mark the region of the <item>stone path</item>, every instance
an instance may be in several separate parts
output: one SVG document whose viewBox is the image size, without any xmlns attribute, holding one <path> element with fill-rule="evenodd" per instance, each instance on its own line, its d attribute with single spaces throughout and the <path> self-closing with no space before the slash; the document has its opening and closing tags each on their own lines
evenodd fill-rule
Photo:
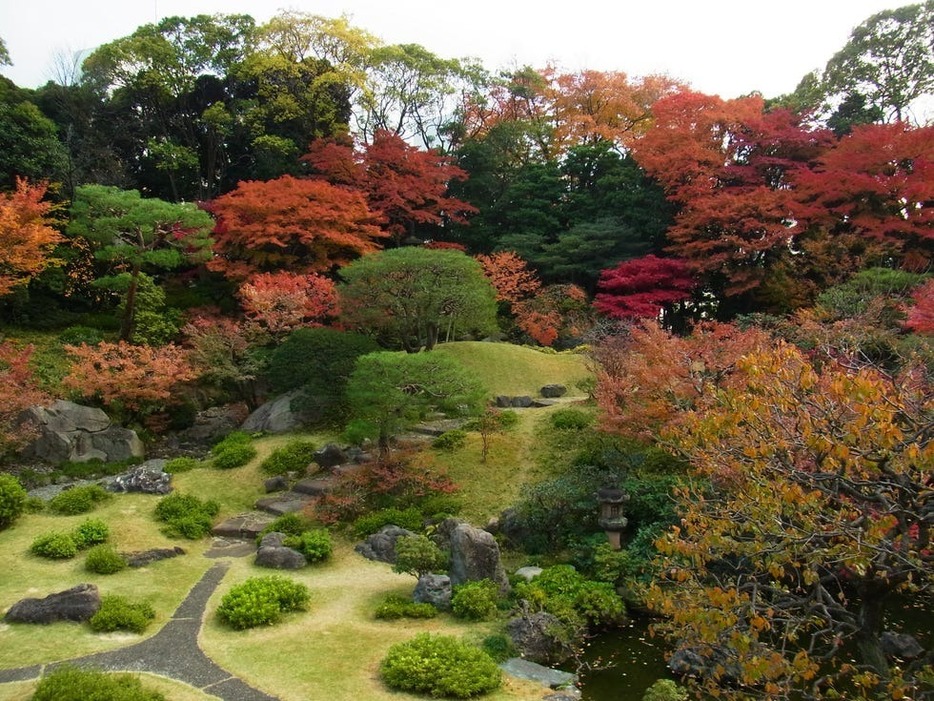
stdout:
<svg viewBox="0 0 934 701">
<path fill-rule="evenodd" d="M 227 563 L 219 562 L 207 571 L 176 610 L 171 620 L 153 637 L 128 647 L 51 664 L 37 665 L 0 671 L 0 683 L 31 680 L 50 670 L 65 664 L 116 671 L 149 672 L 184 682 L 225 701 L 279 701 L 275 697 L 258 690 L 235 677 L 208 658 L 199 647 L 197 639 L 208 599 L 221 581 L 228 567 Z"/>
</svg>

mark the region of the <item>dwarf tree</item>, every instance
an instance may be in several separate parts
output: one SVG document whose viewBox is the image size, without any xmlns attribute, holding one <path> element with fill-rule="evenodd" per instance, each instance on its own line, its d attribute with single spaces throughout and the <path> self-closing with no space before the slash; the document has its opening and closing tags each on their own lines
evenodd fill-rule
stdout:
<svg viewBox="0 0 934 701">
<path fill-rule="evenodd" d="M 319 326 L 328 318 L 337 315 L 337 298 L 333 281 L 317 274 L 297 275 L 284 271 L 273 273 L 262 273 L 253 276 L 240 286 L 238 293 L 242 306 L 248 318 L 269 332 L 277 339 L 292 330 L 304 326 Z"/>
</svg>

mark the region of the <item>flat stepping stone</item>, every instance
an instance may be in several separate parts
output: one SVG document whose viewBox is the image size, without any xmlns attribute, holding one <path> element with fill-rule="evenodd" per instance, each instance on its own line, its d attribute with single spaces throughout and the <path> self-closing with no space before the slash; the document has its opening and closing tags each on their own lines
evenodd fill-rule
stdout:
<svg viewBox="0 0 934 701">
<path fill-rule="evenodd" d="M 210 548 L 204 554 L 205 558 L 215 559 L 223 557 L 243 557 L 254 555 L 257 549 L 255 544 L 255 540 L 250 541 L 241 539 L 234 539 L 222 537 L 215 537 Z"/>
<path fill-rule="evenodd" d="M 440 420 L 425 422 L 416 425 L 411 428 L 411 432 L 428 436 L 437 437 L 448 431 L 461 428 L 465 425 L 466 421 L 463 419 L 444 419 Z"/>
<path fill-rule="evenodd" d="M 332 477 L 323 477 L 319 478 L 307 478 L 299 481 L 293 486 L 292 491 L 302 494 L 316 497 L 325 495 L 331 492 L 335 486 L 336 480 Z"/>
<path fill-rule="evenodd" d="M 301 494 L 294 492 L 287 492 L 258 499 L 255 503 L 255 508 L 277 516 L 300 511 L 313 499 L 306 494 Z"/>
<path fill-rule="evenodd" d="M 240 514 L 232 517 L 212 528 L 212 535 L 220 537 L 254 540 L 259 533 L 273 521 L 273 517 L 268 513 L 254 511 Z"/>
<path fill-rule="evenodd" d="M 534 681 L 552 689 L 559 689 L 574 686 L 578 677 L 574 674 L 546 667 L 522 658 L 511 658 L 500 664 L 501 670 L 514 677 Z"/>
<path fill-rule="evenodd" d="M 550 399 L 533 399 L 531 406 L 535 408 L 543 408 L 553 406 L 562 403 L 556 400 Z"/>
</svg>

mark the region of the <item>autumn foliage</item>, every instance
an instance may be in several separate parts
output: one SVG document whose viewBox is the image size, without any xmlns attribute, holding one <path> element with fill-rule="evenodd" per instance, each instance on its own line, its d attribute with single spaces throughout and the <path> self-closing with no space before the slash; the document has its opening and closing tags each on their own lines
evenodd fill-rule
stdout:
<svg viewBox="0 0 934 701">
<path fill-rule="evenodd" d="M 52 227 L 54 206 L 51 202 L 43 201 L 48 189 L 47 183 L 29 184 L 25 179 L 17 179 L 15 191 L 8 193 L 0 193 L 0 296 L 8 294 L 13 288 L 26 282 L 41 271 L 51 262 L 50 255 L 55 245 L 61 241 L 61 235 Z"/>
<path fill-rule="evenodd" d="M 513 304 L 513 309 L 518 327 L 538 344 L 549 348 L 561 337 L 569 338 L 578 337 L 585 332 L 590 322 L 587 310 L 587 296 L 584 290 L 576 285 L 564 284 L 548 285 L 534 296 Z"/>
<path fill-rule="evenodd" d="M 513 251 L 504 251 L 488 255 L 482 254 L 476 256 L 477 261 L 481 264 L 485 275 L 493 285 L 497 293 L 497 300 L 514 304 L 533 295 L 542 287 L 534 271 L 529 268 L 527 263 Z"/>
<path fill-rule="evenodd" d="M 278 337 L 302 326 L 320 326 L 329 318 L 336 316 L 338 307 L 337 295 L 333 281 L 318 274 L 297 275 L 284 270 L 274 273 L 261 273 L 253 276 L 239 287 L 238 296 L 247 318 L 265 329 L 274 336 Z"/>
<path fill-rule="evenodd" d="M 934 280 L 930 280 L 918 288 L 913 295 L 914 305 L 909 311 L 905 326 L 914 332 L 921 334 L 934 335 Z"/>
<path fill-rule="evenodd" d="M 51 399 L 49 395 L 38 386 L 30 361 L 34 350 L 32 346 L 18 348 L 9 342 L 1 342 L 0 347 L 0 396 L 3 400 L 0 404 L 0 453 L 6 448 L 19 446 L 32 436 L 32 427 L 27 423 L 21 423 L 22 413 L 32 406 L 48 404 Z"/>
<path fill-rule="evenodd" d="M 658 258 L 652 254 L 642 258 L 625 261 L 615 268 L 602 271 L 598 284 L 598 290 L 593 306 L 599 311 L 611 317 L 620 319 L 657 318 L 664 307 L 689 299 L 696 284 L 687 264 L 676 258 Z"/>
<path fill-rule="evenodd" d="M 236 189 L 208 203 L 206 207 L 218 220 L 214 230 L 215 256 L 208 264 L 209 268 L 223 273 L 229 278 L 241 280 L 256 272 L 270 272 L 284 267 L 295 273 L 326 272 L 363 254 L 377 250 L 385 233 L 374 224 L 374 216 L 360 193 L 322 181 L 283 176 L 274 180 L 241 182 Z"/>
</svg>

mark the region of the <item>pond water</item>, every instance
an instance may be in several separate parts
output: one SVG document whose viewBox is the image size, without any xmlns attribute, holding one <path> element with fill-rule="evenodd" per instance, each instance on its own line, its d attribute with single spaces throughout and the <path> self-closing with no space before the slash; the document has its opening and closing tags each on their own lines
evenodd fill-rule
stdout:
<svg viewBox="0 0 934 701">
<path fill-rule="evenodd" d="M 582 698 L 587 701 L 641 701 L 645 690 L 659 678 L 671 678 L 664 661 L 665 643 L 661 637 L 652 637 L 649 632 L 649 621 L 635 617 L 624 629 L 602 634 L 589 641 L 583 659 L 596 669 L 581 673 Z"/>
</svg>

